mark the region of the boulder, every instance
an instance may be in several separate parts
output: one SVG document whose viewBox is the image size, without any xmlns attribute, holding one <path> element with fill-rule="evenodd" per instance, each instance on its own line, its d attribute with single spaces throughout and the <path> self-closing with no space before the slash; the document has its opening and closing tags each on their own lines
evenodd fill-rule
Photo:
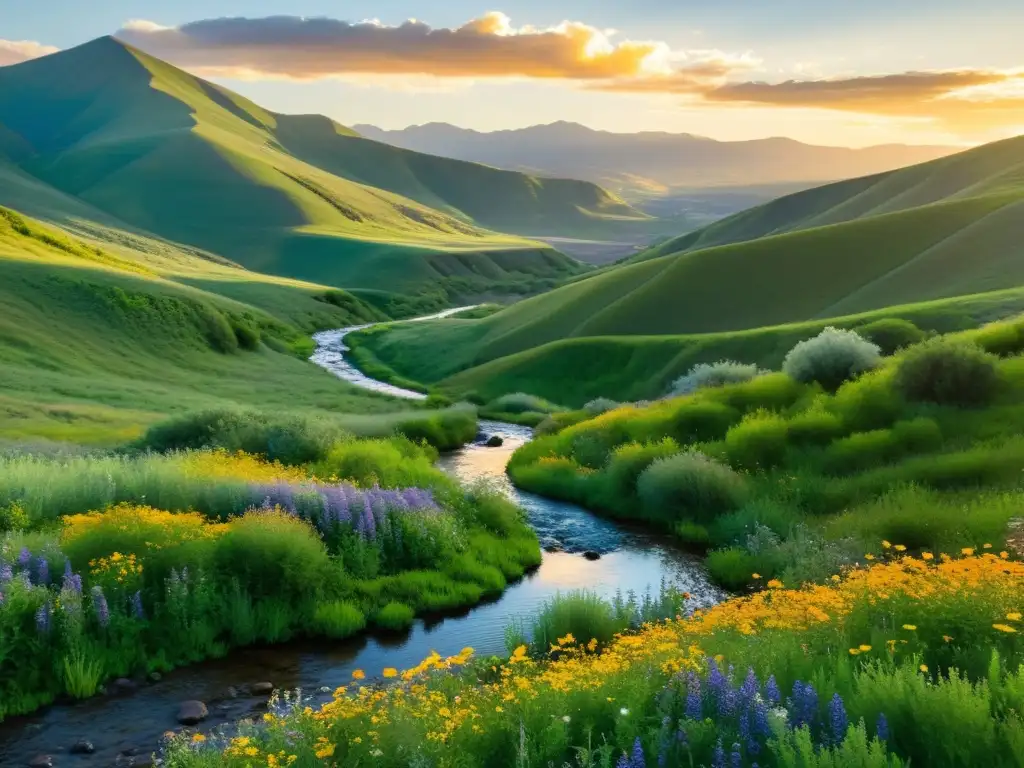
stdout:
<svg viewBox="0 0 1024 768">
<path fill-rule="evenodd" d="M 501 447 L 504 442 L 503 438 L 497 435 L 492 435 L 487 439 L 486 444 L 485 442 L 486 447 Z"/>
<path fill-rule="evenodd" d="M 182 703 L 179 707 L 177 717 L 177 721 L 184 725 L 195 725 L 207 718 L 209 713 L 207 707 L 203 702 L 196 700 L 190 700 Z"/>
<path fill-rule="evenodd" d="M 588 550 L 583 553 L 584 558 L 591 561 L 595 561 L 600 559 L 601 555 L 596 551 Z"/>
<path fill-rule="evenodd" d="M 90 740 L 83 739 L 74 743 L 70 748 L 69 753 L 80 755 L 87 754 L 93 754 L 95 751 L 95 746 Z"/>
<path fill-rule="evenodd" d="M 38 755 L 28 762 L 29 768 L 53 768 L 54 764 L 53 757 L 49 755 Z"/>
<path fill-rule="evenodd" d="M 272 693 L 274 689 L 273 683 L 264 681 L 255 683 L 250 686 L 250 690 L 253 695 L 268 695 Z"/>
</svg>

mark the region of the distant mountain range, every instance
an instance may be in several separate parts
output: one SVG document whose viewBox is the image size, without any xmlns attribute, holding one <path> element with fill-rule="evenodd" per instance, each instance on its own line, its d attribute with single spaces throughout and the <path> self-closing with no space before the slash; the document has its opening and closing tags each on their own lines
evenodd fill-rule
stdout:
<svg viewBox="0 0 1024 768">
<path fill-rule="evenodd" d="M 361 135 L 399 147 L 531 173 L 588 180 L 625 193 L 664 192 L 673 187 L 743 186 L 795 182 L 831 181 L 886 171 L 938 158 L 958 151 L 957 147 L 935 146 L 884 145 L 858 149 L 810 145 L 786 138 L 725 142 L 693 135 L 658 132 L 616 133 L 594 130 L 575 123 L 559 122 L 520 129 L 480 132 L 438 122 L 399 130 L 383 130 L 368 124 L 352 126 Z"/>
<path fill-rule="evenodd" d="M 277 115 L 229 90 L 196 77 L 108 36 L 66 51 L 0 69 L 0 203 L 61 226 L 135 232 L 201 248 L 258 271 L 333 285 L 410 292 L 455 279 L 481 284 L 508 283 L 535 278 L 554 279 L 579 272 L 578 264 L 542 243 L 503 233 L 576 235 L 605 220 L 645 223 L 650 219 L 595 184 L 579 180 L 543 178 L 396 148 L 367 139 L 321 115 Z"/>
</svg>

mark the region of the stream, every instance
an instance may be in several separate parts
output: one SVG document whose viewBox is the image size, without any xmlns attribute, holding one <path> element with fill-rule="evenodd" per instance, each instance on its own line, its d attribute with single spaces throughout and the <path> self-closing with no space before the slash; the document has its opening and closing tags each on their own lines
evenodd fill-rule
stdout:
<svg viewBox="0 0 1024 768">
<path fill-rule="evenodd" d="M 249 685 L 267 681 L 280 690 L 300 689 L 315 702 L 328 700 L 334 688 L 350 682 L 352 670 L 361 669 L 372 679 L 385 667 L 412 668 L 433 650 L 447 657 L 470 645 L 478 655 L 505 654 L 504 629 L 513 619 L 533 613 L 557 592 L 585 588 L 610 598 L 617 593 L 657 591 L 663 579 L 690 593 L 689 609 L 717 603 L 724 595 L 712 585 L 698 557 L 682 552 L 665 537 L 600 518 L 580 507 L 516 490 L 508 480 L 504 469 L 514 450 L 532 438 L 532 429 L 505 423 L 482 421 L 479 428 L 485 436 L 497 435 L 505 441 L 501 447 L 485 447 L 482 439 L 443 456 L 438 466 L 465 484 L 488 479 L 524 508 L 545 549 L 542 564 L 495 599 L 454 614 L 419 619 L 407 633 L 369 633 L 343 641 L 308 641 L 233 650 L 230 655 L 173 671 L 159 680 L 108 686 L 108 692 L 81 702 L 55 705 L 29 716 L 11 718 L 0 724 L 0 766 L 26 766 L 40 755 L 50 755 L 54 766 L 146 765 L 166 731 L 179 729 L 175 718 L 180 702 L 197 699 L 208 704 L 210 716 L 198 729 L 204 731 L 266 711 L 267 696 L 250 695 Z M 367 378 L 344 359 L 344 335 L 362 326 L 316 333 L 317 350 L 310 360 L 350 383 L 398 397 L 421 400 L 424 395 Z M 92 742 L 94 754 L 69 754 L 70 747 L 81 740 Z M 468 309 L 464 307 L 417 320 L 431 319 Z M 582 553 L 599 553 L 600 559 L 588 560 Z"/>
</svg>

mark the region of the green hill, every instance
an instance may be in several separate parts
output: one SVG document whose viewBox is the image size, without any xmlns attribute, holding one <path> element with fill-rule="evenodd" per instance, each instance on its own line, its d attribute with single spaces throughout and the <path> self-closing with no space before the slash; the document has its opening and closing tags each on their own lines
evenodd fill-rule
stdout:
<svg viewBox="0 0 1024 768">
<path fill-rule="evenodd" d="M 62 226 L 87 220 L 157 236 L 214 252 L 258 271 L 341 286 L 410 291 L 458 277 L 484 284 L 531 277 L 558 278 L 580 271 L 573 261 L 542 244 L 489 230 L 493 225 L 524 232 L 536 226 L 574 231 L 592 220 L 643 216 L 593 184 L 534 177 L 392 148 L 363 139 L 324 117 L 276 115 L 228 90 L 195 77 L 113 39 L 102 38 L 86 45 L 0 70 L 0 202 Z"/>
<path fill-rule="evenodd" d="M 379 359 L 412 379 L 434 381 L 486 363 L 498 378 L 508 379 L 504 358 L 527 354 L 552 343 L 596 337 L 629 337 L 621 343 L 640 345 L 639 336 L 720 334 L 855 315 L 890 307 L 1002 291 L 1024 283 L 1024 136 L 888 174 L 831 185 L 785 197 L 673 241 L 626 264 L 598 272 L 478 321 L 446 321 L 399 329 L 367 342 Z M 473 388 L 491 389 L 481 368 Z M 429 379 L 427 359 L 444 361 Z"/>
<path fill-rule="evenodd" d="M 309 333 L 316 329 L 382 319 L 382 314 L 344 291 L 288 279 L 259 275 L 155 241 L 123 234 L 120 245 L 102 245 L 74 238 L 0 207 L 0 429 L 3 440 L 41 438 L 86 443 L 115 444 L 137 435 L 144 426 L 173 413 L 213 407 L 242 406 L 315 413 L 384 413 L 406 406 L 348 385 L 302 359 L 310 350 Z"/>
</svg>

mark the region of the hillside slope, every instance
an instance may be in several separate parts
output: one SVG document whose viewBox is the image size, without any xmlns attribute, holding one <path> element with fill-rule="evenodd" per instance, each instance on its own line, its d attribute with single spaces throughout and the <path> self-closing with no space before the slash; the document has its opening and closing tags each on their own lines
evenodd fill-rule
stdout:
<svg viewBox="0 0 1024 768">
<path fill-rule="evenodd" d="M 955 147 L 887 145 L 856 149 L 810 145 L 784 138 L 743 141 L 718 141 L 694 135 L 653 132 L 626 134 L 594 130 L 575 123 L 561 122 L 512 130 L 480 132 L 437 122 L 390 131 L 367 125 L 352 126 L 362 135 L 400 147 L 517 170 L 585 179 L 625 192 L 639 192 L 676 187 L 706 187 L 796 182 L 827 181 L 881 172 L 947 155 L 955 151 Z"/>
<path fill-rule="evenodd" d="M 199 247 L 260 271 L 337 285 L 409 290 L 457 276 L 484 282 L 529 276 L 558 277 L 578 271 L 573 262 L 542 244 L 488 230 L 495 225 L 525 231 L 537 226 L 576 228 L 607 217 L 643 218 L 628 206 L 592 184 L 550 180 L 397 150 L 362 139 L 324 117 L 275 115 L 228 90 L 192 76 L 113 39 L 102 38 L 86 45 L 0 70 L 0 197 L 11 203 L 25 185 L 44 186 L 17 207 L 61 225 L 88 218 Z"/>
<path fill-rule="evenodd" d="M 566 340 L 599 337 L 718 334 L 859 314 L 896 306 L 994 292 L 1024 285 L 1024 142 L 1023 138 L 994 144 L 900 172 L 828 186 L 780 199 L 668 244 L 629 263 L 600 272 L 519 303 L 480 321 L 441 321 L 416 328 L 400 328 L 370 342 L 379 358 L 413 380 L 427 370 L 420 362 L 432 354 L 442 360 L 437 378 Z"/>
<path fill-rule="evenodd" d="M 5 440 L 40 437 L 78 442 L 116 444 L 134 436 L 146 425 L 171 413 L 212 407 L 249 406 L 283 410 L 374 413 L 396 409 L 396 403 L 347 385 L 302 359 L 309 349 L 308 334 L 314 330 L 382 319 L 378 312 L 348 293 L 318 285 L 258 275 L 152 241 L 125 236 L 117 247 L 77 239 L 0 207 L 0 377 L 0 435 Z"/>
</svg>

